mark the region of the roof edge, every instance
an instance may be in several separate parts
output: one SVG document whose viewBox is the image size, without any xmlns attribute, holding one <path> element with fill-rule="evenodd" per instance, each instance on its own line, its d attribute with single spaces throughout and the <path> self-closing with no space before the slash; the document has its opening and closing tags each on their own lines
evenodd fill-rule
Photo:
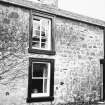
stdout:
<svg viewBox="0 0 105 105">
<path fill-rule="evenodd" d="M 103 27 L 105 28 L 105 21 L 97 19 L 82 15 L 75 13 L 74 13 L 64 10 L 51 7 L 49 7 L 49 6 L 44 4 L 40 4 L 35 2 L 24 0 L 1 0 L 0 2 L 3 3 L 15 5 L 30 9 L 34 9 L 40 11 L 46 12 L 54 15 L 63 17 L 71 19 L 78 21 L 84 22 L 88 24 L 91 24 Z"/>
<path fill-rule="evenodd" d="M 88 24 L 91 24 L 100 26 L 105 27 L 105 21 L 98 19 L 90 17 L 76 13 L 72 12 L 66 10 L 58 9 L 58 15 L 62 16 L 62 14 L 65 18 L 66 17 L 79 21 L 84 22 Z"/>
</svg>

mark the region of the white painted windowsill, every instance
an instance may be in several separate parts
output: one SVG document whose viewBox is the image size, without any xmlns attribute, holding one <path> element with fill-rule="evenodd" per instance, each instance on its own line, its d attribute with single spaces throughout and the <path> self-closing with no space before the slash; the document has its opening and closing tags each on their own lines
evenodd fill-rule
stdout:
<svg viewBox="0 0 105 105">
<path fill-rule="evenodd" d="M 103 104 L 105 105 L 105 101 L 100 101 L 96 103 Z"/>
</svg>

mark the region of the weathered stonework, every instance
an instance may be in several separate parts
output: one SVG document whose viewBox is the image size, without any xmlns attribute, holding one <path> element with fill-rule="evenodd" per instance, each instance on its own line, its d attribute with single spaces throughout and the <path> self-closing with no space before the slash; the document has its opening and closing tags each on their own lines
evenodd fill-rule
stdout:
<svg viewBox="0 0 105 105">
<path fill-rule="evenodd" d="M 84 23 L 68 19 L 57 17 L 55 19 L 55 47 L 56 55 L 50 56 L 47 55 L 31 54 L 28 53 L 29 41 L 29 10 L 27 9 L 22 8 L 13 6 L 0 5 L 0 105 L 52 105 L 52 104 L 56 105 L 60 103 L 77 102 L 85 101 L 86 102 L 92 101 L 101 99 L 100 98 L 100 82 L 101 84 L 100 75 L 100 61 L 104 56 L 103 33 L 103 29 L 97 26 L 91 25 Z M 27 94 L 28 86 L 28 73 L 29 57 L 42 58 L 51 58 L 55 59 L 54 86 L 54 99 L 53 103 L 49 102 L 34 103 L 30 104 L 26 103 Z"/>
<path fill-rule="evenodd" d="M 27 53 L 28 42 L 29 30 L 29 13 L 27 10 L 23 10 L 19 8 L 13 7 L 12 6 L 8 7 L 6 6 L 0 5 L 0 105 L 20 105 L 25 103 L 26 102 L 27 90 L 27 85 L 28 67 L 28 59 L 25 54 Z"/>
<path fill-rule="evenodd" d="M 66 20 L 61 18 L 57 18 L 55 24 L 56 22 L 56 35 L 55 39 L 56 45 L 56 52 L 57 56 L 56 63 L 55 77 L 59 82 L 54 86 L 58 87 L 56 91 L 57 91 L 58 97 L 65 102 L 71 101 L 69 102 L 82 101 L 88 101 L 99 100 L 100 96 L 100 59 L 103 58 L 103 30 L 97 27 L 91 26 L 92 25 L 87 25 L 83 23 L 70 20 Z"/>
<path fill-rule="evenodd" d="M 45 4 L 49 6 L 56 7 L 58 7 L 58 0 L 28 0 L 30 1 L 37 2 L 35 3 Z"/>
</svg>

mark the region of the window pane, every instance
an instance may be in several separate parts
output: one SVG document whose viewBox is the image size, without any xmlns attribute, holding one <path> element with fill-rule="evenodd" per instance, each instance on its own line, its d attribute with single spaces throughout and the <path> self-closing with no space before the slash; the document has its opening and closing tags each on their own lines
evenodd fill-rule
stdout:
<svg viewBox="0 0 105 105">
<path fill-rule="evenodd" d="M 48 75 L 48 65 L 46 63 L 46 65 L 43 69 L 43 77 L 47 77 Z"/>
<path fill-rule="evenodd" d="M 33 63 L 33 77 L 46 77 L 47 75 L 48 69 L 47 64 L 39 63 Z"/>
<path fill-rule="evenodd" d="M 45 48 L 45 43 L 41 43 L 41 48 Z"/>
<path fill-rule="evenodd" d="M 45 32 L 43 31 L 41 31 L 41 36 L 45 36 Z"/>
<path fill-rule="evenodd" d="M 42 19 L 41 22 L 42 27 L 41 28 L 42 34 L 40 35 L 44 36 L 42 35 L 48 36 L 48 34 L 47 34 L 48 32 L 50 36 L 51 32 L 50 34 L 50 25 L 51 27 L 50 20 L 48 19 Z"/>
<path fill-rule="evenodd" d="M 43 24 L 42 22 L 42 24 L 41 31 L 44 32 L 45 32 L 45 26 Z"/>
<path fill-rule="evenodd" d="M 32 41 L 40 41 L 40 38 L 36 37 L 31 38 L 34 40 Z"/>
<path fill-rule="evenodd" d="M 40 43 L 37 41 L 33 41 L 32 44 L 32 48 L 33 48 L 36 47 L 34 48 L 40 47 Z"/>
<path fill-rule="evenodd" d="M 34 32 L 33 36 L 40 36 L 40 31 L 38 30 L 34 30 Z"/>
<path fill-rule="evenodd" d="M 34 19 L 33 22 L 33 29 L 40 30 L 40 20 L 38 20 Z"/>
<path fill-rule="evenodd" d="M 40 20 L 33 20 L 33 35 L 31 36 L 40 36 Z"/>
<path fill-rule="evenodd" d="M 40 40 L 42 41 L 40 42 L 46 42 L 46 39 L 44 38 Z"/>
<path fill-rule="evenodd" d="M 32 86 L 32 93 L 43 93 L 43 79 L 33 79 L 32 82 L 33 83 Z"/>
<path fill-rule="evenodd" d="M 46 92 L 47 94 L 47 79 L 44 79 L 44 90 L 43 88 L 45 94 Z"/>
</svg>

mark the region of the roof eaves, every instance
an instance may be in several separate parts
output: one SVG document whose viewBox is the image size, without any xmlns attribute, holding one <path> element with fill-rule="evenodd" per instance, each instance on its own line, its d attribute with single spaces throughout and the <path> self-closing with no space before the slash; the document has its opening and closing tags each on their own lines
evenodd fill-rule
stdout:
<svg viewBox="0 0 105 105">
<path fill-rule="evenodd" d="M 64 17 L 65 18 L 72 19 L 78 21 L 84 22 L 88 24 L 91 24 L 103 27 L 105 28 L 105 21 L 104 21 L 97 19 L 91 18 L 87 16 L 79 15 L 81 14 L 74 13 L 64 10 L 51 7 L 48 6 L 44 4 L 35 3 L 31 1 L 25 0 L 1 0 L 0 2 L 19 6 L 26 8 L 40 11 L 52 14 L 58 16 Z"/>
</svg>

